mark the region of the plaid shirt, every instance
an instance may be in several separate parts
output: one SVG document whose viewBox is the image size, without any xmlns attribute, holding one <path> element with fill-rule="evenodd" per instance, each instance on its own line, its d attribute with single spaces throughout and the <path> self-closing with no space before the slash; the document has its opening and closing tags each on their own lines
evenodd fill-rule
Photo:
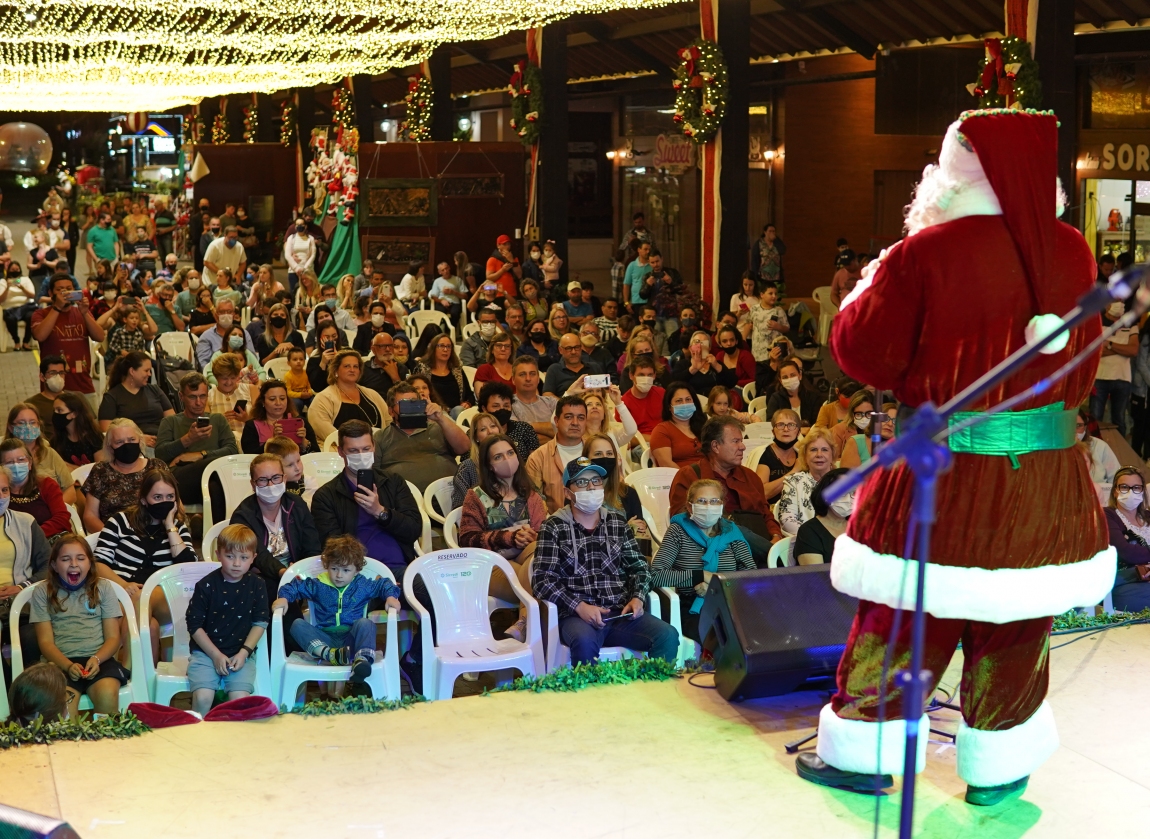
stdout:
<svg viewBox="0 0 1150 839">
<path fill-rule="evenodd" d="M 616 260 L 612 264 L 610 271 L 611 280 L 612 296 L 616 300 L 621 299 L 626 268 L 625 264 Z"/>
<path fill-rule="evenodd" d="M 632 531 L 622 514 L 603 508 L 599 523 L 593 531 L 588 531 L 573 520 L 570 507 L 565 507 L 546 519 L 539 533 L 532 573 L 533 592 L 536 598 L 556 603 L 561 616 L 573 615 L 580 602 L 619 610 L 633 597 L 646 598 L 652 576 L 646 560 L 640 552 Z"/>
</svg>

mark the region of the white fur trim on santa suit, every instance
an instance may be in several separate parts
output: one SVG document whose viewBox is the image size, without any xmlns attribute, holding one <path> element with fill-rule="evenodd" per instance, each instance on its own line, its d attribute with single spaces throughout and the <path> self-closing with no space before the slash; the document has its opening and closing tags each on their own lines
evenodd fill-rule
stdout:
<svg viewBox="0 0 1150 839">
<path fill-rule="evenodd" d="M 956 742 L 957 754 L 957 774 L 969 785 L 979 787 L 997 786 L 1013 782 L 1031 774 L 1058 749 L 1059 740 L 1053 713 L 1048 702 L 1044 701 L 1027 721 L 1009 729 L 993 731 L 975 729 L 960 721 Z"/>
<path fill-rule="evenodd" d="M 1060 614 L 1072 608 L 1099 604 L 1113 587 L 1117 565 L 1117 554 L 1112 546 L 1090 558 L 1065 565 L 1049 565 L 1026 569 L 990 569 L 927 564 L 925 577 L 924 608 L 930 614 L 941 619 L 961 619 L 999 624 Z M 879 553 L 844 534 L 836 539 L 831 570 L 831 580 L 834 587 L 845 594 L 898 609 L 915 609 L 917 563 L 897 556 Z"/>
<path fill-rule="evenodd" d="M 820 712 L 818 737 L 816 753 L 826 764 L 843 771 L 870 774 L 903 775 L 905 740 L 907 729 L 905 720 L 897 719 L 879 723 L 860 720 L 847 720 L 836 715 L 828 703 Z M 925 714 L 920 718 L 917 747 L 916 774 L 922 772 L 925 766 L 926 750 L 929 734 L 929 719 Z M 877 769 L 875 763 L 880 745 L 878 741 L 881 733 L 881 755 Z"/>
</svg>

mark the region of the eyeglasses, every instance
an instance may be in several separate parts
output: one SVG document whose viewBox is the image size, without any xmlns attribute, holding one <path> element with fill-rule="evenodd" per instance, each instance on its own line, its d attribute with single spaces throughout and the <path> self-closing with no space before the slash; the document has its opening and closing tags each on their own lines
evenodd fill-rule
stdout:
<svg viewBox="0 0 1150 839">
<path fill-rule="evenodd" d="M 278 474 L 270 477 L 260 478 L 255 479 L 256 486 L 263 488 L 272 485 L 278 485 L 284 482 L 284 474 Z"/>
<path fill-rule="evenodd" d="M 692 502 L 693 504 L 714 507 L 718 507 L 724 505 L 724 500 L 717 498 L 698 498 Z"/>
<path fill-rule="evenodd" d="M 1145 489 L 1141 486 L 1118 486 L 1116 489 L 1116 496 L 1123 496 L 1132 493 L 1137 496 L 1143 495 Z"/>
<path fill-rule="evenodd" d="M 590 478 L 577 478 L 572 481 L 571 484 L 578 489 L 585 489 L 589 487 L 595 488 L 599 488 L 603 487 L 604 483 L 603 479 L 599 476 L 595 476 Z"/>
<path fill-rule="evenodd" d="M 869 419 L 871 415 L 871 412 L 861 412 L 857 411 L 853 413 L 854 419 Z"/>
<path fill-rule="evenodd" d="M 1084 430 L 1086 427 L 1085 423 L 1079 422 L 1077 422 L 1075 427 L 1077 431 Z"/>
<path fill-rule="evenodd" d="M 796 430 L 800 427 L 797 423 L 791 422 L 781 422 L 774 424 L 774 428 L 780 430 L 784 431 L 791 430 Z"/>
</svg>

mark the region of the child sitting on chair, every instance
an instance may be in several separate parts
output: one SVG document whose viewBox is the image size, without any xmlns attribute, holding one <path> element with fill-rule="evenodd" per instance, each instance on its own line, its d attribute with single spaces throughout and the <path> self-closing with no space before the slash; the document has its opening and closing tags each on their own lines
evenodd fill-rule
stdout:
<svg viewBox="0 0 1150 839">
<path fill-rule="evenodd" d="M 264 453 L 276 455 L 280 457 L 283 464 L 286 492 L 302 498 L 306 490 L 314 491 L 315 487 L 306 485 L 299 445 L 289 437 L 278 435 L 267 440 L 264 445 Z"/>
<path fill-rule="evenodd" d="M 191 639 L 187 676 L 191 687 L 193 710 L 203 716 L 210 710 L 217 689 L 227 690 L 229 700 L 247 696 L 254 692 L 256 677 L 255 649 L 269 622 L 267 591 L 260 577 L 250 572 L 258 546 L 256 534 L 244 525 L 233 524 L 223 529 L 216 542 L 216 560 L 222 564 L 197 582 L 186 613 L 187 629 Z"/>
<path fill-rule="evenodd" d="M 380 577 L 372 580 L 358 573 L 365 567 L 364 547 L 355 537 L 343 535 L 327 539 L 321 558 L 325 571 L 317 578 L 297 578 L 279 588 L 279 598 L 272 603 L 273 609 L 286 609 L 289 602 L 303 599 L 310 600 L 314 625 L 303 619 L 297 619 L 291 624 L 290 634 L 301 647 L 322 663 L 337 665 L 351 664 L 351 695 L 370 695 L 370 689 L 365 683 L 375 659 L 376 626 L 366 615 L 371 598 L 384 599 L 386 608 L 400 609 L 401 589 L 388 578 Z"/>
</svg>

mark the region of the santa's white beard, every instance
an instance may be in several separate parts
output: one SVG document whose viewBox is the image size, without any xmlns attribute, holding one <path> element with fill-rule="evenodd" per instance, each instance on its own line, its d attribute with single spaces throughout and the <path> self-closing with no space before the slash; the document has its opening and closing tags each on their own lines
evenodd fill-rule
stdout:
<svg viewBox="0 0 1150 839">
<path fill-rule="evenodd" d="M 911 203 L 906 207 L 905 224 L 906 235 L 911 236 L 930 226 L 973 215 L 1001 215 L 1001 206 L 988 180 L 983 177 L 976 180 L 955 178 L 936 163 L 924 169 L 922 180 L 917 186 Z M 1057 183 L 1056 204 L 1056 217 L 1060 217 L 1068 201 L 1059 179 Z"/>
</svg>

